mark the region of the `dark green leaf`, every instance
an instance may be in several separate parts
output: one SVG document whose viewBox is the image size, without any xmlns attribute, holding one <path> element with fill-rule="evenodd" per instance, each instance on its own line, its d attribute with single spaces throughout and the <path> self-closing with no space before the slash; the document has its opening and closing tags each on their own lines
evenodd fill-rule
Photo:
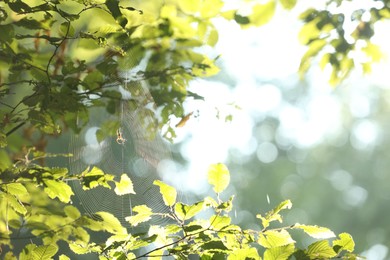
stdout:
<svg viewBox="0 0 390 260">
<path fill-rule="evenodd" d="M 234 19 L 238 24 L 245 25 L 250 23 L 250 21 L 248 17 L 240 15 L 241 14 L 235 13 L 234 18 Z"/>
</svg>

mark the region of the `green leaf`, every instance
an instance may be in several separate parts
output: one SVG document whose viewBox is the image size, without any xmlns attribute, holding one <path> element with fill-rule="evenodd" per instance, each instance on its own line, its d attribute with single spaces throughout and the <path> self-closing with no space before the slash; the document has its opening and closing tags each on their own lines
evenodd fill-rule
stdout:
<svg viewBox="0 0 390 260">
<path fill-rule="evenodd" d="M 264 259 L 269 260 L 280 260 L 289 259 L 290 256 L 294 253 L 295 249 L 295 248 L 294 244 L 289 244 L 285 246 L 284 246 L 269 248 L 264 252 Z"/>
<path fill-rule="evenodd" d="M 175 188 L 166 184 L 159 180 L 156 180 L 152 183 L 155 185 L 160 187 L 160 192 L 163 198 L 164 203 L 168 206 L 172 206 L 175 204 L 177 195 L 177 192 Z"/>
<path fill-rule="evenodd" d="M 53 199 L 57 197 L 61 201 L 65 203 L 69 203 L 70 201 L 70 197 L 74 194 L 70 186 L 64 182 L 55 180 L 45 179 L 44 182 L 46 186 L 44 189 L 48 196 Z"/>
<path fill-rule="evenodd" d="M 175 204 L 175 213 L 182 221 L 187 220 L 191 218 L 201 211 L 203 208 L 204 203 L 203 200 L 192 205 L 187 205 L 183 203 L 179 203 L 181 202 Z"/>
<path fill-rule="evenodd" d="M 218 240 L 213 240 L 208 242 L 207 242 L 202 245 L 201 246 L 202 249 L 207 250 L 215 250 L 224 251 L 229 249 L 224 245 L 222 241 Z"/>
<path fill-rule="evenodd" d="M 250 21 L 248 17 L 240 15 L 241 14 L 235 13 L 234 14 L 234 19 L 238 24 L 245 25 L 250 23 Z M 231 14 L 230 12 L 227 14 Z"/>
<path fill-rule="evenodd" d="M 230 175 L 229 171 L 225 165 L 221 163 L 217 163 L 219 164 L 214 164 L 209 167 L 208 174 L 208 181 L 211 185 L 215 186 L 213 188 L 216 193 L 219 193 L 226 189 L 226 188 L 229 184 L 230 180 Z"/>
<path fill-rule="evenodd" d="M 335 237 L 335 236 L 334 232 L 329 229 L 324 227 L 320 227 L 315 225 L 305 225 L 297 223 L 291 228 L 296 229 L 300 229 L 310 236 L 317 239 L 325 239 Z"/>
<path fill-rule="evenodd" d="M 269 230 L 259 234 L 259 238 L 258 243 L 264 247 L 267 248 L 271 248 L 284 246 L 286 245 L 295 243 L 295 242 L 287 231 L 283 229 L 283 230 L 278 231 L 274 230 Z"/>
<path fill-rule="evenodd" d="M 343 233 L 339 234 L 339 239 L 333 241 L 333 249 L 338 253 L 344 250 L 348 251 L 349 252 L 353 252 L 355 247 L 355 243 L 351 235 L 347 233 Z"/>
<path fill-rule="evenodd" d="M 45 245 L 39 246 L 34 249 L 32 253 L 33 255 L 33 259 L 50 259 L 56 254 L 58 250 L 58 246 L 55 244 L 51 244 L 49 245 Z"/>
<path fill-rule="evenodd" d="M 59 256 L 59 260 L 72 260 L 67 256 L 62 254 L 62 255 Z"/>
<path fill-rule="evenodd" d="M 227 259 L 230 260 L 244 260 L 248 259 L 259 260 L 261 259 L 257 252 L 256 248 L 238 248 L 240 249 L 236 249 L 231 253 L 229 254 Z M 267 260 L 268 260 L 268 258 L 264 258 Z"/>
<path fill-rule="evenodd" d="M 127 174 L 122 174 L 121 177 L 120 182 L 116 182 L 115 184 L 116 186 L 115 190 L 114 190 L 117 195 L 134 194 L 135 194 L 132 181 L 130 179 Z"/>
<path fill-rule="evenodd" d="M 139 213 L 133 216 L 126 217 L 125 220 L 129 222 L 132 226 L 136 226 L 139 224 L 147 221 L 150 220 L 153 213 L 151 209 L 145 205 L 138 205 L 140 206 L 135 206 L 133 209 L 134 212 Z"/>
<path fill-rule="evenodd" d="M 327 240 L 321 240 L 323 241 L 318 241 L 310 245 L 309 246 L 307 250 L 307 254 L 310 258 L 311 259 L 324 259 L 324 258 L 328 259 L 336 256 L 337 254 L 330 246 Z"/>
<path fill-rule="evenodd" d="M 280 2 L 285 9 L 290 10 L 295 7 L 295 6 L 297 2 L 297 0 L 280 0 Z"/>
<path fill-rule="evenodd" d="M 271 20 L 274 15 L 276 8 L 276 4 L 275 0 L 271 0 L 264 4 L 257 4 L 253 7 L 252 12 L 252 13 L 249 17 L 250 21 L 256 26 L 261 26 L 267 23 Z"/>
<path fill-rule="evenodd" d="M 29 193 L 28 192 L 26 188 L 25 188 L 23 184 L 19 183 L 9 183 L 11 184 L 6 184 L 4 190 L 8 193 L 12 195 L 19 196 L 25 195 Z"/>
</svg>

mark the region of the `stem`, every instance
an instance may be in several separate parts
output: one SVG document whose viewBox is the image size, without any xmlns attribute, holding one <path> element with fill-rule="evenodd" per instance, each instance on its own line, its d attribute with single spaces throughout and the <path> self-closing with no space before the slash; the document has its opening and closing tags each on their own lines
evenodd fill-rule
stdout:
<svg viewBox="0 0 390 260">
<path fill-rule="evenodd" d="M 27 122 L 25 121 L 23 122 L 22 122 L 16 126 L 6 133 L 6 135 L 7 137 L 17 130 L 21 127 Z"/>
</svg>

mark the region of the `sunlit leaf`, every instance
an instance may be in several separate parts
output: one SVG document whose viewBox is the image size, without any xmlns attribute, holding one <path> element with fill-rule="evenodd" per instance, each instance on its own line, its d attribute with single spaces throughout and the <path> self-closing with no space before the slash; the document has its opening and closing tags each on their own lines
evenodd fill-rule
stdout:
<svg viewBox="0 0 390 260">
<path fill-rule="evenodd" d="M 297 0 L 280 0 L 281 5 L 282 3 L 283 8 L 290 10 L 295 7 L 295 6 L 297 2 Z"/>
<path fill-rule="evenodd" d="M 292 227 L 295 229 L 300 229 L 310 236 L 317 239 L 325 239 L 335 237 L 335 236 L 334 232 L 329 229 L 324 227 L 320 227 L 315 225 L 310 225 L 296 224 Z"/>
<path fill-rule="evenodd" d="M 203 200 L 192 205 L 187 205 L 183 203 L 176 203 L 175 206 L 175 214 L 182 220 L 187 220 L 191 218 L 201 211 L 203 208 L 204 203 Z"/>
<path fill-rule="evenodd" d="M 224 216 L 215 215 L 210 218 L 210 223 L 212 227 L 216 230 L 220 230 L 227 227 L 231 222 L 231 218 Z"/>
<path fill-rule="evenodd" d="M 48 179 L 44 181 L 46 186 L 44 189 L 50 198 L 56 198 L 56 197 L 61 201 L 65 203 L 69 203 L 71 199 L 70 199 L 73 194 L 74 196 L 74 194 L 70 186 L 64 182 L 53 180 Z"/>
<path fill-rule="evenodd" d="M 27 213 L 27 209 L 25 207 L 15 196 L 5 193 L 0 193 L 0 198 L 8 203 L 8 205 L 14 209 L 17 212 L 23 215 L 24 215 Z"/>
<path fill-rule="evenodd" d="M 11 183 L 4 185 L 4 190 L 8 193 L 12 195 L 18 196 L 22 196 L 23 195 L 28 194 L 27 190 L 23 184 L 19 183 Z"/>
<path fill-rule="evenodd" d="M 231 253 L 229 254 L 227 259 L 230 260 L 238 260 L 242 259 L 243 260 L 248 259 L 259 260 L 261 259 L 256 249 L 257 248 L 238 248 L 240 249 L 236 249 Z"/>
<path fill-rule="evenodd" d="M 56 254 L 58 250 L 58 246 L 55 244 L 51 244 L 49 245 L 45 245 L 39 246 L 34 249 L 32 253 L 33 259 L 50 259 Z"/>
<path fill-rule="evenodd" d="M 215 17 L 220 11 L 224 4 L 225 3 L 221 0 L 209 0 L 208 1 L 204 1 L 200 2 L 202 3 L 201 7 L 200 12 L 201 17 L 205 19 Z M 193 0 L 192 2 L 194 2 Z"/>
<path fill-rule="evenodd" d="M 179 6 L 182 11 L 188 13 L 194 13 L 200 10 L 201 2 L 199 1 L 185 0 L 182 0 L 178 1 Z"/>
<path fill-rule="evenodd" d="M 258 243 L 264 247 L 267 248 L 271 248 L 284 246 L 286 245 L 295 243 L 296 242 L 292 239 L 290 234 L 285 230 L 276 231 L 274 230 L 269 230 L 259 234 L 259 238 Z"/>
<path fill-rule="evenodd" d="M 339 239 L 334 240 L 333 243 L 333 247 L 337 253 L 338 252 L 345 250 L 349 252 L 353 252 L 355 247 L 355 243 L 353 240 L 351 235 L 347 233 L 342 233 L 340 234 L 339 235 Z"/>
<path fill-rule="evenodd" d="M 263 25 L 267 23 L 271 20 L 274 15 L 276 7 L 276 3 L 275 0 L 271 0 L 264 4 L 260 3 L 255 5 L 253 8 L 252 13 L 249 17 L 250 20 L 254 25 L 259 26 Z"/>
<path fill-rule="evenodd" d="M 214 164 L 209 167 L 208 172 L 208 181 L 212 186 L 213 184 L 213 188 L 216 193 L 219 193 L 225 190 L 229 184 L 230 180 L 230 175 L 229 171 L 225 165 L 221 163 L 217 163 L 219 164 Z"/>
<path fill-rule="evenodd" d="M 372 62 L 379 62 L 384 56 L 379 46 L 368 41 L 366 46 L 362 48 L 362 51 L 369 57 Z"/>
<path fill-rule="evenodd" d="M 256 215 L 257 218 L 261 219 L 263 227 L 266 228 L 269 226 L 270 222 L 275 221 L 279 221 L 280 223 L 282 222 L 282 218 L 279 212 L 284 209 L 290 209 L 292 206 L 292 204 L 290 200 L 285 200 L 272 210 L 268 212 L 267 212 L 265 216 L 263 216 L 260 214 Z"/>
<path fill-rule="evenodd" d="M 59 260 L 72 260 L 67 256 L 62 254 L 62 255 L 59 256 Z"/>
<path fill-rule="evenodd" d="M 271 260 L 280 260 L 289 259 L 290 256 L 294 253 L 295 249 L 295 248 L 294 244 L 287 244 L 289 245 L 276 247 L 268 248 L 264 253 L 264 259 Z"/>
<path fill-rule="evenodd" d="M 94 213 L 103 219 L 101 221 L 104 228 L 107 232 L 114 234 L 127 234 L 126 228 L 123 227 L 120 222 L 113 214 L 106 212 L 96 212 L 98 213 Z"/>
<path fill-rule="evenodd" d="M 318 18 L 314 20 L 306 23 L 303 25 L 298 35 L 298 37 L 299 41 L 303 44 L 307 44 L 313 40 L 314 39 L 318 39 L 321 32 L 320 31 L 317 26 L 317 24 L 319 20 L 319 18 Z"/>
<path fill-rule="evenodd" d="M 86 254 L 90 252 L 90 250 L 87 245 L 79 243 L 74 242 L 70 242 L 69 245 L 69 247 L 74 253 L 79 254 Z"/>
<path fill-rule="evenodd" d="M 337 254 L 332 248 L 327 240 L 321 240 L 323 241 L 318 241 L 308 246 L 307 253 L 307 254 L 310 258 L 311 259 L 329 259 L 336 256 Z"/>
<path fill-rule="evenodd" d="M 117 181 L 115 184 L 116 185 L 115 192 L 117 195 L 134 194 L 135 194 L 132 181 L 130 179 L 127 174 L 122 174 L 121 177 L 119 184 Z"/>
<path fill-rule="evenodd" d="M 129 222 L 132 226 L 136 226 L 139 224 L 147 221 L 150 220 L 153 213 L 151 209 L 145 205 L 138 205 L 140 206 L 136 206 L 133 208 L 133 212 L 136 212 L 137 214 L 125 218 L 125 220 Z"/>
<path fill-rule="evenodd" d="M 152 183 L 155 185 L 160 187 L 160 192 L 163 198 L 164 203 L 168 206 L 172 206 L 175 204 L 177 195 L 177 192 L 175 188 L 166 184 L 161 181 L 157 180 L 156 180 Z"/>
</svg>

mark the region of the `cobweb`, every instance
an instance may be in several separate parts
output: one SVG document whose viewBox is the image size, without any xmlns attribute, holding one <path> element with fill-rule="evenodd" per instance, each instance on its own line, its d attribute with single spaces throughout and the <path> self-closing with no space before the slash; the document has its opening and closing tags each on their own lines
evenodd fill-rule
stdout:
<svg viewBox="0 0 390 260">
<path fill-rule="evenodd" d="M 114 191 L 114 186 L 111 190 L 100 186 L 90 190 L 83 190 L 78 180 L 72 182 L 75 193 L 82 207 L 86 212 L 92 214 L 99 211 L 110 212 L 120 220 L 122 224 L 126 224 L 125 217 L 132 215 L 132 207 L 144 204 L 152 208 L 154 212 L 167 212 L 168 208 L 164 204 L 157 186 L 153 185 L 153 181 L 159 178 L 157 171 L 157 167 L 160 161 L 172 158 L 165 142 L 153 128 L 155 116 L 152 112 L 153 100 L 144 81 L 140 80 L 135 80 L 128 76 L 128 73 L 124 73 L 125 78 L 109 88 L 114 88 L 122 94 L 122 98 L 119 102 L 116 116 L 109 114 L 104 107 L 91 107 L 89 122 L 79 134 L 72 136 L 70 144 L 70 151 L 73 155 L 70 160 L 70 168 L 72 173 L 80 173 L 89 167 L 91 168 L 95 166 L 102 169 L 105 173 L 115 175 L 115 179 L 119 181 L 121 174 L 126 173 L 133 183 L 136 194 L 118 196 Z M 117 133 L 107 137 L 99 142 L 96 134 L 103 129 L 102 124 L 111 120 L 121 123 L 118 128 L 112 130 Z"/>
</svg>

